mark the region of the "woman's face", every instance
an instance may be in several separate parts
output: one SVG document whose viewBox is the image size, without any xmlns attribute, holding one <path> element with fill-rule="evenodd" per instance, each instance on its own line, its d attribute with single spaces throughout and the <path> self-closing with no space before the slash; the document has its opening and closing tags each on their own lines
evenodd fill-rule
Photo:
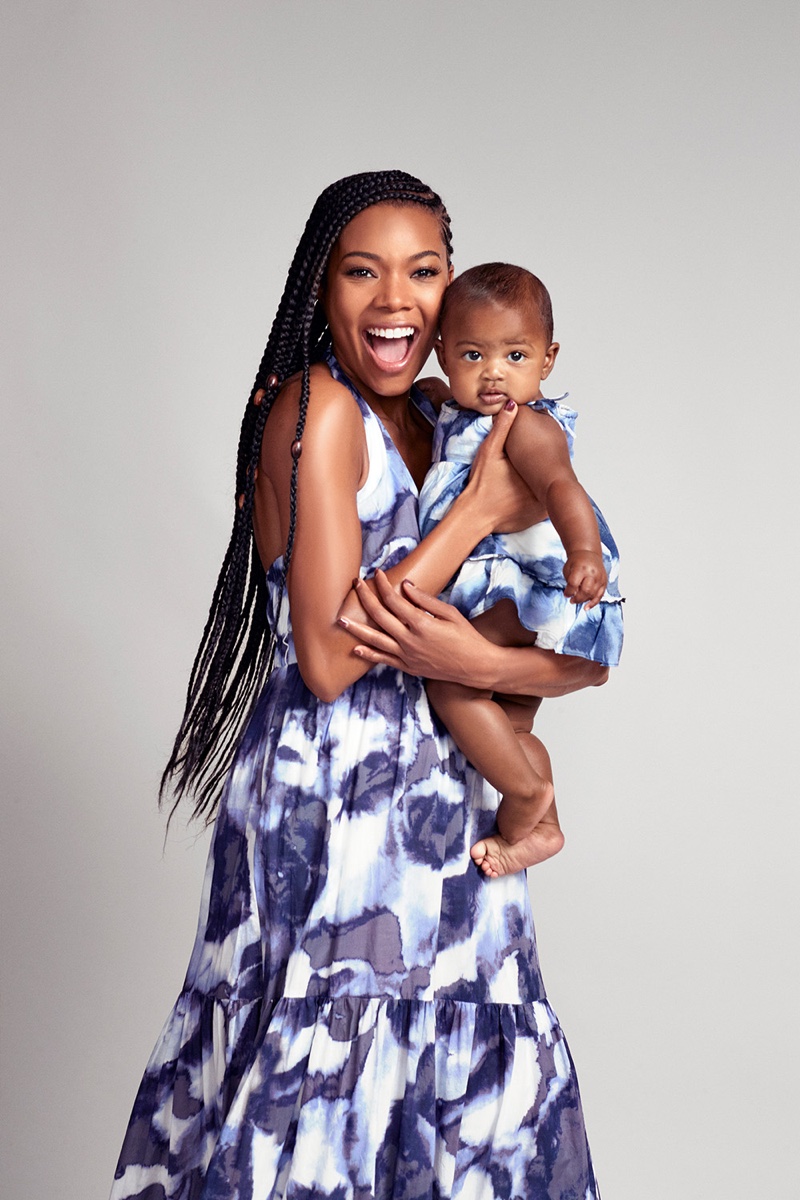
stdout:
<svg viewBox="0 0 800 1200">
<path fill-rule="evenodd" d="M 335 351 L 341 366 L 365 396 L 390 397 L 407 393 L 429 354 L 437 331 L 439 310 L 445 289 L 452 276 L 438 219 L 420 205 L 376 204 L 357 215 L 344 229 L 332 251 L 322 296 Z"/>
</svg>

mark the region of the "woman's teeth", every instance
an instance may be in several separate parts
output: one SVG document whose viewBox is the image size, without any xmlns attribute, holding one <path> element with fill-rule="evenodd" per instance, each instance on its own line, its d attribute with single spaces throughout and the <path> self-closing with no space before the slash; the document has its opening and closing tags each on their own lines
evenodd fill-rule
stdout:
<svg viewBox="0 0 800 1200">
<path fill-rule="evenodd" d="M 369 345 L 374 355 L 382 362 L 388 364 L 394 364 L 402 362 L 406 357 L 415 333 L 414 327 L 370 327 L 366 329 Z"/>
</svg>

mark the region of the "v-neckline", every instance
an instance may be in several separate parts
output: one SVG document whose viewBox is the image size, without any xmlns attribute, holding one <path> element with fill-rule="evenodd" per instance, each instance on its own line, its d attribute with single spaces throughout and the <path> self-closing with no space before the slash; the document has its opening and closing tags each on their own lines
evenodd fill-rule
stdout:
<svg viewBox="0 0 800 1200">
<path fill-rule="evenodd" d="M 329 367 L 335 367 L 336 373 L 346 384 L 353 395 L 366 411 L 378 424 L 388 450 L 394 454 L 402 467 L 413 495 L 418 499 L 420 490 L 409 468 L 387 428 L 382 420 L 366 401 L 352 381 L 346 374 L 330 348 L 326 355 Z M 422 405 L 428 400 L 413 383 L 409 396 L 409 400 L 424 419 L 434 428 L 435 421 Z"/>
</svg>

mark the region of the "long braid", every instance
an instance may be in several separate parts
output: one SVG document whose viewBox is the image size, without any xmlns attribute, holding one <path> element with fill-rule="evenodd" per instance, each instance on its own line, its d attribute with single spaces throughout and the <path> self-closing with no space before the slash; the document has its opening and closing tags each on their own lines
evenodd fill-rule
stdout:
<svg viewBox="0 0 800 1200">
<path fill-rule="evenodd" d="M 280 587 L 282 597 L 295 541 L 299 460 L 310 395 L 310 368 L 330 341 L 322 305 L 316 302 L 333 246 L 346 225 L 362 210 L 379 203 L 414 204 L 428 208 L 439 221 L 449 261 L 452 249 L 449 217 L 439 196 L 418 179 L 401 171 L 361 173 L 339 180 L 324 191 L 315 204 L 298 245 L 242 421 L 237 453 L 236 484 L 233 528 L 190 677 L 183 719 L 161 781 L 161 799 L 171 789 L 176 806 L 188 791 L 194 798 L 194 815 L 210 819 L 218 803 L 222 783 L 268 669 L 270 630 L 267 621 L 266 578 L 253 540 L 252 515 L 258 462 L 267 419 L 284 380 L 299 371 L 303 372 L 291 474 L 290 521 Z"/>
</svg>

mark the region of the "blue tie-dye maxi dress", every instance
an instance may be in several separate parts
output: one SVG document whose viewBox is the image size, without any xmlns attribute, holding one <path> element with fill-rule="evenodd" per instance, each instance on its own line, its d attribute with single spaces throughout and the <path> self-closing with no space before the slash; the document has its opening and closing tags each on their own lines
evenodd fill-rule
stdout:
<svg viewBox="0 0 800 1200">
<path fill-rule="evenodd" d="M 300 678 L 285 603 L 277 665 L 258 703 L 231 769 L 216 821 L 195 947 L 183 989 L 154 1050 L 139 1091 L 117 1169 L 111 1200 L 424 1200 L 597 1200 L 572 1058 L 544 994 L 524 873 L 489 881 L 470 861 L 469 846 L 492 827 L 497 797 L 433 725 L 422 681 L 384 666 L 373 668 L 330 704 L 317 700 Z M 362 576 L 399 561 L 419 541 L 416 488 L 389 435 L 331 358 L 331 371 L 350 388 L 365 422 L 370 467 L 357 501 L 363 534 Z M 268 573 L 271 606 L 276 606 L 280 561 Z M 426 400 L 416 393 L 415 402 L 432 419 Z"/>
</svg>

